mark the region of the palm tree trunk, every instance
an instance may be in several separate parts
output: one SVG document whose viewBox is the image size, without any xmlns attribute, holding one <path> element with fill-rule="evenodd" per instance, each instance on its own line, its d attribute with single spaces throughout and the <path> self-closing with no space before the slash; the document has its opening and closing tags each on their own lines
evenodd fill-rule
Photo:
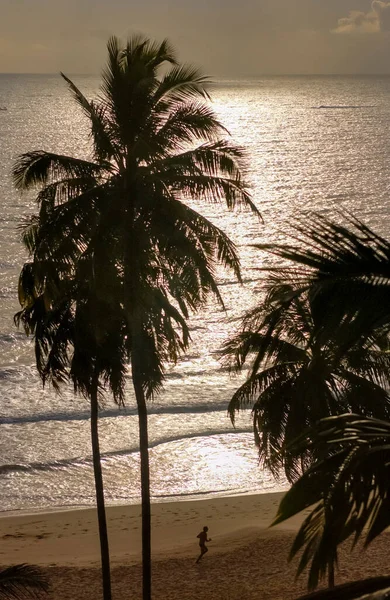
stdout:
<svg viewBox="0 0 390 600">
<path fill-rule="evenodd" d="M 151 600 L 151 513 L 150 490 L 149 448 L 148 445 L 148 427 L 147 410 L 144 391 L 142 385 L 137 376 L 134 358 L 132 364 L 132 368 L 133 384 L 138 408 L 141 474 L 141 490 L 142 512 L 142 586 L 143 592 L 142 596 L 143 600 Z"/>
<path fill-rule="evenodd" d="M 328 564 L 328 588 L 332 588 L 335 587 L 335 579 L 334 566 L 334 562 L 332 561 L 331 560 Z"/>
<path fill-rule="evenodd" d="M 103 600 L 111 600 L 112 596 L 111 591 L 110 560 L 106 517 L 104 495 L 103 481 L 101 464 L 100 451 L 98 432 L 98 377 L 95 372 L 92 386 L 91 399 L 91 432 L 94 474 L 96 498 L 100 544 L 102 574 Z"/>
</svg>

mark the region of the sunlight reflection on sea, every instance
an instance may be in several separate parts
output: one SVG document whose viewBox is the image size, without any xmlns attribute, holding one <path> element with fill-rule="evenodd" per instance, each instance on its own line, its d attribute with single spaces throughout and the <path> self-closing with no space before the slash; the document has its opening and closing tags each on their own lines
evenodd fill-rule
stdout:
<svg viewBox="0 0 390 600">
<path fill-rule="evenodd" d="M 214 203 L 196 207 L 230 234 L 240 251 L 244 284 L 239 286 L 228 272 L 218 271 L 226 311 L 211 302 L 205 311 L 190 318 L 192 345 L 176 366 L 168 367 L 165 390 L 150 406 L 152 489 L 154 500 L 162 501 L 173 497 L 186 498 L 199 495 L 237 493 L 282 488 L 286 481 L 276 482 L 258 467 L 249 414 L 243 413 L 234 431 L 226 413 L 227 403 L 240 380 L 232 379 L 217 359 L 221 343 L 234 332 L 240 314 L 261 296 L 262 268 L 279 264 L 272 255 L 259 252 L 252 247 L 255 242 L 284 242 L 293 231 L 294 220 L 314 210 L 333 217 L 341 208 L 351 211 L 383 234 L 388 234 L 387 217 L 389 211 L 390 79 L 386 77 L 268 77 L 259 80 L 220 82 L 212 90 L 215 109 L 235 141 L 247 149 L 247 179 L 255 202 L 263 214 L 264 224 L 245 212 L 225 213 Z M 34 197 L 13 192 L 10 170 L 17 154 L 36 148 L 84 156 L 90 149 L 84 116 L 75 110 L 65 84 L 59 76 L 0 76 L 0 104 L 8 109 L 0 112 L 0 193 L 2 200 L 0 223 L 2 242 L 0 258 L 0 382 L 2 397 L 0 409 L 1 434 L 0 439 L 0 510 L 65 505 L 90 505 L 94 500 L 89 437 L 88 403 L 65 389 L 61 397 L 41 387 L 35 372 L 31 342 L 13 327 L 12 317 L 18 308 L 16 293 L 18 274 L 25 257 L 16 229 L 24 214 L 34 211 Z M 126 407 L 118 410 L 107 397 L 100 424 L 107 496 L 110 503 L 135 502 L 139 497 L 137 422 L 130 379 Z M 89 97 L 96 94 L 98 78 L 77 76 L 75 80 Z"/>
</svg>

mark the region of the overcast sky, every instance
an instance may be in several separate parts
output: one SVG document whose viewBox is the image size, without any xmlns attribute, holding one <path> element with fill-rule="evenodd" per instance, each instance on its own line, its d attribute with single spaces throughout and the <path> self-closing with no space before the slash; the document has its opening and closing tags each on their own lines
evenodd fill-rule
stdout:
<svg viewBox="0 0 390 600">
<path fill-rule="evenodd" d="M 105 45 L 109 36 L 114 34 L 124 39 L 133 33 L 142 33 L 159 40 L 168 37 L 176 47 L 181 60 L 194 63 L 215 77 L 233 77 L 291 73 L 390 73 L 390 1 L 373 0 L 64 0 L 0 0 L 0 72 L 45 73 L 64 71 L 68 73 L 98 73 L 105 60 Z"/>
</svg>

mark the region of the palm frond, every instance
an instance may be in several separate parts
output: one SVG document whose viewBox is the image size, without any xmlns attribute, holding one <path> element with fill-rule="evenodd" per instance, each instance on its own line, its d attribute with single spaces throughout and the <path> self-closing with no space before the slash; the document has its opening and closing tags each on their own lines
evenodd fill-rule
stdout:
<svg viewBox="0 0 390 600">
<path fill-rule="evenodd" d="M 128 40 L 124 52 L 125 55 L 129 64 L 133 62 L 141 60 L 151 69 L 155 71 L 166 62 L 173 65 L 177 64 L 176 52 L 168 39 L 164 39 L 161 43 L 151 41 L 150 39 L 135 35 Z"/>
<path fill-rule="evenodd" d="M 210 78 L 204 75 L 195 67 L 188 65 L 175 65 L 161 80 L 154 94 L 153 100 L 155 104 L 168 98 L 172 102 L 184 102 L 199 97 L 209 99 L 209 96 L 206 90 L 206 86 L 210 83 Z"/>
<path fill-rule="evenodd" d="M 199 213 L 185 204 L 168 192 L 164 187 L 160 188 L 156 185 L 147 195 L 151 202 L 153 215 L 150 233 L 151 237 L 156 239 L 159 255 L 166 260 L 165 273 L 171 271 L 171 275 L 165 280 L 171 282 L 175 280 L 176 284 L 172 287 L 171 292 L 177 300 L 180 296 L 186 297 L 191 310 L 197 310 L 210 292 L 218 301 L 223 304 L 215 278 L 215 268 L 218 263 L 232 271 L 236 278 L 241 281 L 239 257 L 235 245 L 224 232 Z M 160 230 L 162 221 L 164 225 L 164 231 Z"/>
<path fill-rule="evenodd" d="M 298 221 L 295 228 L 295 237 L 297 245 L 284 245 L 266 244 L 256 245 L 259 249 L 266 250 L 295 263 L 294 270 L 298 273 L 298 265 L 303 265 L 300 274 L 300 285 L 306 287 L 310 284 L 313 296 L 319 291 L 328 290 L 328 298 L 338 289 L 344 289 L 344 294 L 352 298 L 355 291 L 364 291 L 364 285 L 370 284 L 371 289 L 380 288 L 387 289 L 390 275 L 390 242 L 370 229 L 355 217 L 343 214 L 339 216 L 346 222 L 346 226 L 333 222 L 321 215 L 315 214 L 303 222 Z M 291 272 L 292 268 L 283 267 L 279 272 L 282 277 L 284 273 Z M 352 291 L 347 295 L 348 287 Z"/>
<path fill-rule="evenodd" d="M 200 102 L 187 102 L 176 107 L 160 127 L 156 133 L 156 137 L 160 138 L 166 142 L 174 141 L 171 146 L 174 150 L 178 143 L 183 146 L 186 142 L 192 142 L 195 140 L 207 140 L 214 141 L 217 136 L 226 131 L 224 127 L 218 119 L 210 106 Z"/>
<path fill-rule="evenodd" d="M 39 185 L 45 185 L 59 179 L 80 178 L 89 178 L 92 182 L 97 177 L 102 174 L 102 168 L 100 165 L 87 161 L 67 156 L 59 155 L 41 150 L 21 154 L 16 162 L 12 172 L 14 184 L 16 188 L 21 190 L 30 188 Z"/>
<path fill-rule="evenodd" d="M 94 143 L 95 155 L 98 161 L 107 161 L 117 154 L 117 150 L 111 138 L 105 116 L 105 107 L 96 105 L 93 101 L 88 101 L 87 99 L 77 87 L 62 71 L 61 75 L 67 83 L 77 104 L 81 107 L 83 111 L 89 119 L 91 124 L 91 133 Z"/>
<path fill-rule="evenodd" d="M 288 446 L 303 428 L 313 426 L 322 418 L 346 412 L 358 412 L 379 418 L 388 418 L 390 406 L 388 393 L 390 369 L 387 332 L 381 329 L 377 336 L 371 331 L 364 336 L 364 328 L 356 325 L 355 319 L 342 313 L 339 321 L 335 321 L 332 328 L 324 327 L 322 318 L 313 313 L 313 302 L 309 291 L 294 295 L 294 280 L 290 279 L 276 287 L 274 279 L 265 289 L 269 291 L 261 305 L 250 310 L 242 318 L 239 332 L 222 347 L 221 358 L 232 368 L 238 371 L 249 368 L 248 377 L 231 398 L 228 409 L 233 423 L 237 412 L 246 406 L 252 409 L 254 432 L 261 463 L 269 468 L 277 476 L 282 467 L 288 479 L 292 481 L 317 457 L 317 448 L 313 446 L 302 447 L 299 457 Z"/>
<path fill-rule="evenodd" d="M 390 463 L 390 422 L 352 414 L 347 414 L 324 419 L 315 427 L 306 432 L 295 441 L 293 449 L 297 454 L 304 449 L 315 448 L 318 459 L 310 468 L 299 477 L 282 501 L 274 525 L 311 506 L 315 507 L 301 526 L 292 550 L 292 556 L 306 546 L 306 549 L 301 559 L 302 568 L 311 561 L 310 575 L 313 586 L 325 572 L 328 565 L 334 562 L 338 545 L 353 535 L 355 543 L 364 536 L 366 546 L 390 525 L 390 495 L 388 487 Z M 316 540 L 315 545 L 310 544 L 312 539 Z"/>
<path fill-rule="evenodd" d="M 297 600 L 384 600 L 390 598 L 390 578 L 386 576 L 369 578 L 364 580 L 339 585 L 330 589 L 318 591 L 301 596 Z"/>
<path fill-rule="evenodd" d="M 0 570 L 0 598 L 7 600 L 13 599 L 18 600 L 22 600 L 26 598 L 39 598 L 43 592 L 48 592 L 49 586 L 45 576 L 40 568 L 32 565 L 24 564 L 19 564 Z"/>
</svg>

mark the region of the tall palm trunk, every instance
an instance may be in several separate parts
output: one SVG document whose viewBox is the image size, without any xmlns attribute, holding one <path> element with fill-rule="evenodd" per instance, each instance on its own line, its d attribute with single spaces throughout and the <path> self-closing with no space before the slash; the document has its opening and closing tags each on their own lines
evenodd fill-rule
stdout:
<svg viewBox="0 0 390 600">
<path fill-rule="evenodd" d="M 139 283 L 145 278 L 139 265 L 135 268 L 134 257 L 139 257 L 139 249 L 137 245 L 139 232 L 135 231 L 137 187 L 134 175 L 137 171 L 137 166 L 131 158 L 131 152 L 128 148 L 126 164 L 127 164 L 127 171 L 124 178 L 124 197 L 128 204 L 125 218 L 126 222 L 125 251 L 124 295 L 127 314 L 131 316 L 130 330 L 132 334 L 131 365 L 133 385 L 136 399 L 139 424 L 140 461 L 141 465 L 142 547 L 142 600 L 151 600 L 152 589 L 151 574 L 151 514 L 150 491 L 149 448 L 148 435 L 148 420 L 145 394 L 143 386 L 142 368 L 140 363 L 142 354 L 143 342 L 143 334 L 142 319 L 137 308 L 139 289 Z"/>
<path fill-rule="evenodd" d="M 110 561 L 105 507 L 103 481 L 101 464 L 100 451 L 98 432 L 98 376 L 95 370 L 90 401 L 91 401 L 91 432 L 94 474 L 97 510 L 100 544 L 102 575 L 103 596 L 104 600 L 111 600 L 112 595 L 111 590 Z"/>
<path fill-rule="evenodd" d="M 334 562 L 332 561 L 330 561 L 328 565 L 328 588 L 332 588 L 335 587 L 335 581 Z"/>
<path fill-rule="evenodd" d="M 151 513 L 150 490 L 149 448 L 148 439 L 148 429 L 147 410 L 144 391 L 141 383 L 137 374 L 136 361 L 135 357 L 132 358 L 132 368 L 133 384 L 137 403 L 139 424 L 140 457 L 141 465 L 141 490 L 142 512 L 142 584 L 143 592 L 142 596 L 143 600 L 151 600 Z"/>
</svg>

